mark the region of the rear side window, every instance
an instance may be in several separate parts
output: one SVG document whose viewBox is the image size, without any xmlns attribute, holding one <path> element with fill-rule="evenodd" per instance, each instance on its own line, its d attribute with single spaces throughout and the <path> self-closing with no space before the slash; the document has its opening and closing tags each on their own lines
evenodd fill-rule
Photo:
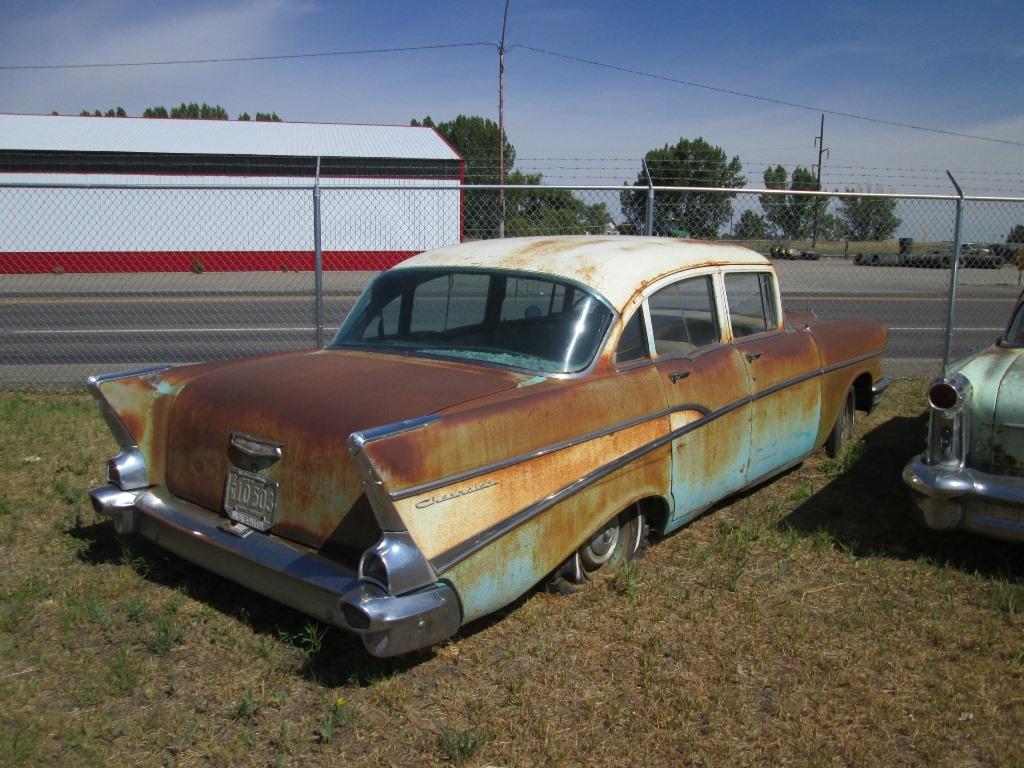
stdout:
<svg viewBox="0 0 1024 768">
<path fill-rule="evenodd" d="M 671 284 L 651 295 L 648 301 L 651 319 L 655 351 L 658 357 L 673 355 L 687 354 L 700 347 L 718 342 L 721 337 L 718 325 L 711 276 L 704 276 L 684 280 Z"/>
<path fill-rule="evenodd" d="M 614 359 L 616 364 L 621 364 L 643 359 L 647 354 L 642 318 L 642 312 L 638 309 L 633 315 L 624 328 L 617 345 Z"/>
<path fill-rule="evenodd" d="M 772 276 L 767 273 L 726 273 L 724 279 L 733 336 L 737 338 L 776 329 L 778 322 Z"/>
</svg>

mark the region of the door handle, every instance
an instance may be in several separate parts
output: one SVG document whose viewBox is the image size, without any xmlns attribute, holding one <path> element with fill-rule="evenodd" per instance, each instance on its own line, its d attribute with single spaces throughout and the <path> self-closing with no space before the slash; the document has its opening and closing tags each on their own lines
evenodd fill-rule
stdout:
<svg viewBox="0 0 1024 768">
<path fill-rule="evenodd" d="M 690 374 L 690 371 L 681 371 L 677 372 L 673 372 L 669 374 L 669 379 L 673 384 L 678 382 L 679 380 L 687 378 Z"/>
<path fill-rule="evenodd" d="M 762 356 L 763 352 L 752 352 L 746 354 L 746 359 L 748 362 L 752 362 L 758 359 Z"/>
</svg>

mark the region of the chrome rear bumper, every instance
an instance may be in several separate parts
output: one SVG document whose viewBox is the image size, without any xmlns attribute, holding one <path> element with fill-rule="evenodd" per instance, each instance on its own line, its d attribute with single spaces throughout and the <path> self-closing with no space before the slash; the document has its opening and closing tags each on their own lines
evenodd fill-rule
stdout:
<svg viewBox="0 0 1024 768">
<path fill-rule="evenodd" d="M 90 491 L 91 502 L 98 513 L 111 517 L 119 534 L 136 533 L 174 554 L 290 607 L 361 636 L 368 651 L 377 656 L 392 656 L 431 645 L 454 635 L 461 623 L 461 610 L 455 591 L 445 582 L 401 596 L 389 594 L 375 584 L 361 581 L 355 570 L 274 537 L 232 524 L 230 520 L 157 489 L 124 491 L 111 484 Z"/>
<path fill-rule="evenodd" d="M 988 474 L 967 467 L 930 465 L 924 463 L 922 456 L 916 456 L 903 469 L 903 481 L 917 492 L 917 502 L 926 525 L 937 530 L 960 529 L 1010 541 L 1024 542 L 1024 478 Z"/>
</svg>

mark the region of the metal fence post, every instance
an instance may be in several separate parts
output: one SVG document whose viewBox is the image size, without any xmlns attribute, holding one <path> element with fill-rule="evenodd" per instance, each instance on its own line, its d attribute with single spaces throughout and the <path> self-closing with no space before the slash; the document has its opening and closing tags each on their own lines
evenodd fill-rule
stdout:
<svg viewBox="0 0 1024 768">
<path fill-rule="evenodd" d="M 645 158 L 643 161 L 643 168 L 648 180 L 647 204 L 645 234 L 651 237 L 654 233 L 654 210 L 655 196 L 653 182 Z"/>
<path fill-rule="evenodd" d="M 946 335 L 942 365 L 942 376 L 947 375 L 950 361 L 955 320 L 955 308 L 957 296 L 957 286 L 960 256 L 962 245 L 962 235 L 963 191 L 948 169 L 946 172 L 958 195 L 956 202 L 954 232 L 954 249 L 949 287 Z"/>
<path fill-rule="evenodd" d="M 315 339 L 316 347 L 321 350 L 324 346 L 324 319 L 323 296 L 323 278 L 321 240 L 321 201 L 320 178 L 320 157 L 317 157 L 316 170 L 313 193 L 314 260 L 314 282 L 316 334 Z"/>
</svg>

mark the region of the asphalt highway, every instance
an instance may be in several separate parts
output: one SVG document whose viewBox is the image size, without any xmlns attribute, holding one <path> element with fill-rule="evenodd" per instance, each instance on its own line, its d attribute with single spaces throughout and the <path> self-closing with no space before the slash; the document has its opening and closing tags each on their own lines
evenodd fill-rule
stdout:
<svg viewBox="0 0 1024 768">
<path fill-rule="evenodd" d="M 257 290 L 203 291 L 166 289 L 154 292 L 118 293 L 84 290 L 63 293 L 46 291 L 0 291 L 0 383 L 75 383 L 88 374 L 161 362 L 182 364 L 315 346 L 314 307 L 310 293 L 261 287 Z M 888 269 L 888 283 L 854 291 L 815 289 L 829 286 L 827 281 L 794 279 L 794 268 L 805 267 L 804 277 L 819 265 L 787 265 L 781 283 L 809 289 L 783 292 L 786 311 L 812 311 L 822 320 L 859 317 L 879 320 L 890 325 L 887 365 L 890 375 L 934 375 L 943 354 L 947 307 L 943 289 L 944 273 L 927 272 L 928 280 L 912 278 L 922 270 Z M 953 347 L 954 357 L 992 342 L 1003 329 L 1018 290 L 1013 279 L 991 284 L 962 286 L 957 304 Z M 329 293 L 324 300 L 325 337 L 328 341 L 357 297 L 356 285 Z M 868 269 L 877 282 L 879 270 Z"/>
</svg>

